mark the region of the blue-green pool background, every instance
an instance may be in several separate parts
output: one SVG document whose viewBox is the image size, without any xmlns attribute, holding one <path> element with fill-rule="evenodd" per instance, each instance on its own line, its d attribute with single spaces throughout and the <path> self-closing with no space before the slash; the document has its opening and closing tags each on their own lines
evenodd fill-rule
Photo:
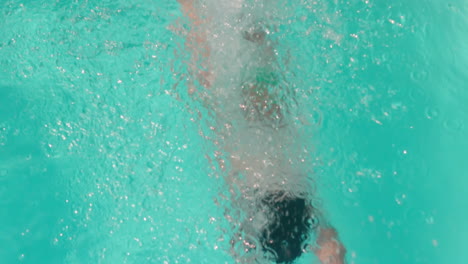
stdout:
<svg viewBox="0 0 468 264">
<path fill-rule="evenodd" d="M 224 207 L 229 207 L 219 170 L 208 161 L 215 148 L 198 134 L 204 125 L 188 110 L 198 107 L 184 92 L 187 57 L 178 25 L 183 24 L 177 1 L 3 1 L 0 6 L 0 263 L 234 263 L 229 252 L 229 227 L 224 217 Z M 289 7 L 294 13 L 275 36 L 281 44 L 279 51 L 290 51 L 292 76 L 301 96 L 299 110 L 308 122 L 304 129 L 311 135 L 306 141 L 314 150 L 317 189 L 323 207 L 347 248 L 349 263 L 409 264 L 418 263 L 468 263 L 467 243 L 468 229 L 467 169 L 468 75 L 468 4 L 463 1 L 420 1 L 326 1 L 313 5 L 308 1 L 292 1 Z M 310 263 L 314 258 L 309 254 L 297 263 Z"/>
</svg>

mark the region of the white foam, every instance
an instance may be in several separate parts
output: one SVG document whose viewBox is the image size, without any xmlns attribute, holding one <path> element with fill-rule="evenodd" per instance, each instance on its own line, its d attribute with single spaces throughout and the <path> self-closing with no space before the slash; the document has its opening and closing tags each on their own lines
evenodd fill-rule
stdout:
<svg viewBox="0 0 468 264">
<path fill-rule="evenodd" d="M 199 7 L 207 22 L 201 25 L 207 37 L 207 44 L 210 54 L 205 63 L 214 77 L 209 89 L 212 110 L 216 113 L 218 120 L 217 130 L 220 138 L 220 145 L 230 158 L 232 169 L 228 181 L 238 186 L 242 189 L 281 189 L 302 186 L 304 192 L 307 187 L 307 175 L 301 174 L 301 168 L 287 156 L 292 153 L 287 149 L 295 145 L 294 141 L 298 138 L 291 129 L 276 129 L 247 121 L 240 107 L 244 102 L 242 95 L 241 87 L 247 75 L 255 77 L 260 69 L 270 69 L 274 72 L 275 55 L 272 51 L 274 45 L 264 42 L 247 40 L 244 33 L 249 30 L 263 30 L 276 20 L 287 15 L 278 9 L 278 4 L 272 5 L 265 1 L 251 1 L 247 3 L 243 0 L 205 0 Z M 244 175 L 245 179 L 238 179 L 238 171 Z"/>
</svg>

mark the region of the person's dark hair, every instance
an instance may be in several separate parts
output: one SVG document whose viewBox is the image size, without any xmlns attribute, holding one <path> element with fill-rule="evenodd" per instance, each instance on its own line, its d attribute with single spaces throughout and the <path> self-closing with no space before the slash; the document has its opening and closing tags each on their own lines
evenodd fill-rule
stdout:
<svg viewBox="0 0 468 264">
<path fill-rule="evenodd" d="M 273 251 L 276 263 L 291 263 L 300 256 L 303 252 L 304 245 L 309 236 L 309 233 L 313 227 L 316 220 L 312 215 L 313 207 L 308 204 L 304 198 L 292 197 L 286 195 L 282 192 L 268 195 L 261 200 L 262 204 L 268 208 L 272 217 L 268 222 L 267 226 L 262 230 L 260 240 L 264 252 Z"/>
</svg>

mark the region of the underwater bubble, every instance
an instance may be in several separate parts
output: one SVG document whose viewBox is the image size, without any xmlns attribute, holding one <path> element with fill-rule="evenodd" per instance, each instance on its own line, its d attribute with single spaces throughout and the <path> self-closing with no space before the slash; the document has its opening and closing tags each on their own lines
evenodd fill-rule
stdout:
<svg viewBox="0 0 468 264">
<path fill-rule="evenodd" d="M 310 116 L 310 120 L 311 124 L 319 126 L 321 126 L 323 118 L 323 113 L 318 109 L 317 109 L 313 111 L 312 112 Z"/>
<path fill-rule="evenodd" d="M 426 215 L 425 221 L 427 224 L 432 225 L 435 223 L 435 220 L 433 216 L 432 215 L 428 215 L 427 217 Z"/>
<path fill-rule="evenodd" d="M 424 69 L 419 69 L 410 73 L 410 77 L 413 81 L 418 82 L 424 81 L 428 79 L 428 72 Z"/>
<path fill-rule="evenodd" d="M 464 124 L 462 120 L 456 119 L 451 119 L 453 120 L 448 120 L 444 122 L 444 128 L 450 131 L 455 132 L 461 132 L 464 128 Z"/>
<path fill-rule="evenodd" d="M 239 257 L 240 260 L 245 261 L 251 260 L 257 257 L 258 256 L 259 246 L 260 244 L 253 236 L 249 235 L 245 235 L 244 237 L 240 236 L 234 245 L 235 254 Z"/>
<path fill-rule="evenodd" d="M 425 111 L 425 115 L 427 119 L 436 119 L 440 114 L 440 113 L 438 108 L 428 107 Z"/>
<path fill-rule="evenodd" d="M 319 221 L 318 217 L 317 217 L 314 215 L 305 219 L 305 223 L 304 224 L 310 229 L 314 229 L 319 226 Z"/>
<path fill-rule="evenodd" d="M 360 191 L 359 190 L 360 180 L 355 177 L 351 177 L 353 178 L 341 182 L 342 186 L 342 190 L 343 194 L 349 198 L 355 198 L 356 193 Z"/>
<path fill-rule="evenodd" d="M 403 205 L 405 202 L 407 198 L 407 195 L 404 193 L 398 193 L 400 194 L 396 194 L 395 197 L 395 202 L 399 205 Z"/>
</svg>

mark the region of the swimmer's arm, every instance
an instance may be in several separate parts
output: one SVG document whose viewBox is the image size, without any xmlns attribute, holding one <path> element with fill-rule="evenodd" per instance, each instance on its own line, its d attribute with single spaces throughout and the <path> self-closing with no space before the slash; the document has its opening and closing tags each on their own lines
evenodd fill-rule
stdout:
<svg viewBox="0 0 468 264">
<path fill-rule="evenodd" d="M 194 0 L 177 0 L 181 6 L 182 11 L 185 16 L 189 18 L 192 24 L 192 27 L 189 34 L 188 38 L 189 42 L 195 42 L 193 43 L 188 43 L 191 45 L 196 44 L 200 44 L 198 48 L 206 46 L 206 37 L 204 33 L 199 28 L 204 22 L 194 5 Z"/>
<path fill-rule="evenodd" d="M 319 235 L 317 241 L 318 247 L 314 250 L 321 263 L 322 264 L 344 264 L 344 257 L 346 253 L 346 250 L 339 240 L 337 232 L 332 228 L 320 228 Z"/>
<path fill-rule="evenodd" d="M 202 58 L 207 59 L 210 54 L 210 50 L 207 43 L 207 39 L 206 32 L 203 31 L 203 24 L 206 24 L 206 20 L 201 17 L 197 9 L 194 4 L 194 0 L 177 0 L 181 6 L 181 9 L 184 15 L 191 20 L 191 28 L 187 36 L 187 40 L 186 45 L 192 52 L 192 70 L 197 76 L 200 83 L 205 87 L 209 87 L 213 79 L 211 71 L 210 72 L 209 67 L 202 62 L 203 70 L 196 66 L 197 62 Z M 194 87 L 188 90 L 190 94 L 194 92 Z"/>
<path fill-rule="evenodd" d="M 191 19 L 196 26 L 201 24 L 201 20 L 198 14 L 195 9 L 193 4 L 193 0 L 177 0 L 181 5 L 184 15 Z"/>
</svg>

